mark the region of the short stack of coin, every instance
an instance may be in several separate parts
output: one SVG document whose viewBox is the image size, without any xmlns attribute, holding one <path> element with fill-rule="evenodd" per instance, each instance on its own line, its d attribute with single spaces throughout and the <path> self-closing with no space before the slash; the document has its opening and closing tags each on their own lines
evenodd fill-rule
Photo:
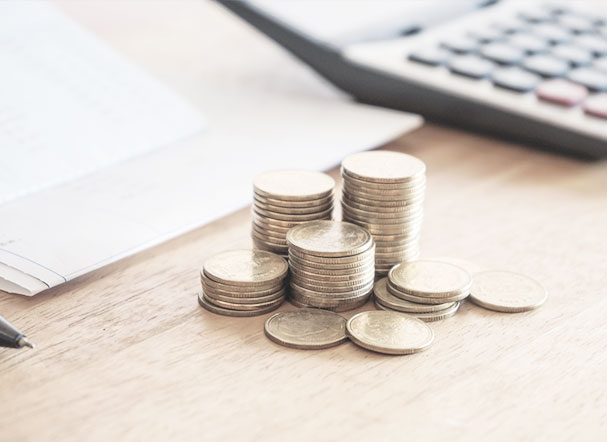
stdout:
<svg viewBox="0 0 607 442">
<path fill-rule="evenodd" d="M 286 239 L 286 234 L 290 228 L 308 221 L 331 219 L 333 204 L 333 190 L 336 184 L 331 177 L 323 173 L 303 170 L 279 170 L 264 173 L 256 177 L 254 181 L 254 193 L 252 235 L 253 243 L 255 248 L 269 251 L 286 256 L 288 251 Z"/>
<path fill-rule="evenodd" d="M 372 292 L 374 277 L 374 256 L 375 246 L 371 234 L 365 229 L 350 223 L 335 221 L 314 221 L 291 228 L 286 237 L 289 247 L 290 280 L 289 301 L 299 307 L 314 307 L 337 311 L 351 310 L 365 304 Z"/>
<path fill-rule="evenodd" d="M 375 299 L 377 307 L 384 310 L 394 310 L 409 314 L 425 321 L 436 321 L 452 316 L 456 313 L 462 300 L 469 296 L 472 283 L 472 277 L 468 271 L 458 266 L 446 262 L 426 260 L 418 260 L 399 264 L 391 269 L 387 277 L 377 282 L 375 288 Z"/>
<path fill-rule="evenodd" d="M 205 262 L 201 272 L 202 290 L 197 298 L 201 306 L 214 313 L 230 316 L 253 316 L 267 313 L 279 307 L 285 299 L 286 293 L 285 281 L 288 271 L 288 265 L 284 258 L 270 252 L 258 250 L 234 250 L 221 253 L 210 258 Z"/>
<path fill-rule="evenodd" d="M 423 206 L 426 179 L 425 174 L 426 166 L 421 160 L 406 154 L 389 151 L 370 151 L 348 156 L 342 163 L 343 192 L 341 201 L 344 221 L 348 221 L 364 227 L 373 235 L 376 244 L 375 261 L 377 274 L 387 274 L 391 267 L 401 262 L 414 260 L 419 257 L 419 239 L 423 216 Z"/>
</svg>

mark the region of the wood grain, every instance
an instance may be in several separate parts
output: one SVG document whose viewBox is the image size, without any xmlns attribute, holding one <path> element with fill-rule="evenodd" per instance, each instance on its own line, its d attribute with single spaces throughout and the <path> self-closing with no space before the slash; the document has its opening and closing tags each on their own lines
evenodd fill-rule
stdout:
<svg viewBox="0 0 607 442">
<path fill-rule="evenodd" d="M 246 319 L 220 317 L 201 310 L 196 301 L 199 268 L 207 257 L 229 248 L 249 246 L 249 212 L 247 208 L 179 238 L 32 298 L 0 294 L 0 311 L 39 345 L 35 351 L 0 350 L 0 441 L 68 441 L 265 440 L 272 441 L 399 440 L 582 441 L 599 440 L 607 429 L 607 288 L 607 164 L 582 162 L 428 123 L 424 128 L 397 140 L 385 147 L 419 156 L 429 167 L 422 246 L 423 255 L 466 258 L 483 267 L 518 270 L 540 280 L 549 290 L 549 301 L 538 311 L 519 314 L 499 314 L 465 303 L 455 317 L 431 325 L 436 334 L 435 344 L 425 353 L 391 358 L 362 350 L 350 343 L 317 352 L 285 349 L 264 338 L 263 322 L 269 315 Z M 108 15 L 113 8 L 105 4 L 84 8 L 70 3 L 63 5 L 70 13 L 111 32 Z M 203 6 L 183 4 L 169 14 L 184 15 Z M 163 8 L 155 5 L 151 17 Z"/>
</svg>

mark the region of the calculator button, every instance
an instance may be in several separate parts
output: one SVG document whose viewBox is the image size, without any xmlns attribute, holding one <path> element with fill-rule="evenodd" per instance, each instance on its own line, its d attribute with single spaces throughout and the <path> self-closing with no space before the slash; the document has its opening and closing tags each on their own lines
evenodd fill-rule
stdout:
<svg viewBox="0 0 607 442">
<path fill-rule="evenodd" d="M 504 33 L 500 30 L 495 28 L 487 27 L 482 28 L 474 29 L 468 32 L 468 36 L 479 41 L 484 43 L 489 42 L 500 40 L 504 37 Z"/>
<path fill-rule="evenodd" d="M 568 62 L 574 66 L 581 66 L 589 64 L 592 61 L 593 57 L 591 53 L 585 49 L 575 45 L 571 44 L 564 44 L 555 46 L 551 51 L 551 54 L 556 57 L 560 59 L 564 60 Z"/>
<path fill-rule="evenodd" d="M 476 40 L 469 37 L 459 36 L 460 37 L 455 37 L 445 41 L 441 43 L 442 46 L 454 52 L 462 54 L 467 53 L 475 52 L 479 48 L 479 44 Z"/>
<path fill-rule="evenodd" d="M 592 64 L 593 68 L 603 72 L 607 74 L 607 57 L 599 57 L 594 60 Z"/>
<path fill-rule="evenodd" d="M 453 73 L 477 79 L 485 77 L 492 71 L 494 67 L 493 63 L 474 55 L 467 55 L 463 56 L 458 56 L 451 58 L 448 64 L 450 69 Z"/>
<path fill-rule="evenodd" d="M 580 15 L 572 14 L 564 14 L 558 17 L 558 23 L 562 26 L 568 29 L 573 32 L 577 33 L 592 32 L 594 27 L 592 20 L 586 17 Z"/>
<path fill-rule="evenodd" d="M 565 29 L 555 24 L 544 23 L 533 26 L 530 31 L 534 34 L 544 39 L 553 44 L 566 42 L 571 40 L 572 34 Z"/>
<path fill-rule="evenodd" d="M 432 66 L 437 66 L 445 64 L 448 58 L 449 54 L 448 52 L 444 50 L 437 47 L 430 47 L 417 50 L 409 54 L 408 58 L 413 61 L 421 63 Z"/>
<path fill-rule="evenodd" d="M 523 50 L 519 48 L 503 43 L 491 43 L 482 47 L 480 52 L 482 56 L 488 59 L 501 64 L 516 64 L 522 61 L 525 54 Z"/>
<path fill-rule="evenodd" d="M 492 26 L 496 29 L 500 30 L 500 31 L 508 34 L 512 33 L 525 31 L 529 26 L 527 23 L 519 19 L 513 18 L 509 19 L 501 19 L 500 21 L 494 22 Z"/>
<path fill-rule="evenodd" d="M 545 52 L 549 47 L 549 43 L 544 39 L 532 34 L 528 33 L 518 33 L 513 35 L 508 38 L 507 42 L 516 47 L 521 49 L 530 54 L 537 53 Z"/>
<path fill-rule="evenodd" d="M 605 119 L 607 119 L 607 94 L 599 94 L 588 97 L 584 103 L 583 109 L 586 114 Z"/>
<path fill-rule="evenodd" d="M 496 86 L 518 92 L 528 92 L 534 89 L 541 79 L 540 77 L 534 74 L 517 67 L 507 67 L 505 68 L 500 68 L 494 71 L 491 76 L 492 81 Z"/>
<path fill-rule="evenodd" d="M 522 64 L 524 68 L 534 73 L 547 77 L 560 77 L 566 74 L 569 69 L 569 64 L 562 60 L 549 55 L 544 55 L 540 54 L 527 57 Z"/>
<path fill-rule="evenodd" d="M 607 55 L 607 39 L 603 36 L 604 37 L 593 35 L 582 35 L 577 37 L 574 41 L 574 43 L 590 51 L 594 54 L 598 56 L 602 56 Z"/>
<path fill-rule="evenodd" d="M 607 74 L 598 70 L 589 68 L 578 68 L 569 72 L 567 76 L 568 79 L 574 82 L 585 86 L 591 90 L 600 92 L 607 91 Z"/>
<path fill-rule="evenodd" d="M 555 20 L 551 10 L 547 8 L 537 8 L 531 8 L 527 10 L 523 10 L 518 13 L 518 16 L 524 20 L 532 23 L 536 23 L 549 22 Z"/>
<path fill-rule="evenodd" d="M 536 94 L 541 100 L 569 107 L 574 106 L 582 102 L 588 94 L 586 87 L 561 79 L 552 79 L 544 82 L 539 85 L 536 90 Z"/>
</svg>

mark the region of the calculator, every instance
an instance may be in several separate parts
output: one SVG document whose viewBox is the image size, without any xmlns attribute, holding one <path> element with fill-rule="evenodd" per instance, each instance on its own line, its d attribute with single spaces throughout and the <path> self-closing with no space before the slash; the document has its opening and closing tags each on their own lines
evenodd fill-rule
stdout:
<svg viewBox="0 0 607 442">
<path fill-rule="evenodd" d="M 276 2 L 265 0 L 239 1 L 225 0 L 220 2 L 293 53 L 332 83 L 363 102 L 422 114 L 428 119 L 532 144 L 544 149 L 594 158 L 607 156 L 607 9 L 600 10 L 595 2 L 542 3 L 529 1 L 438 1 L 422 2 L 427 7 L 416 16 L 415 7 L 421 2 L 373 2 L 370 8 L 357 15 L 351 10 L 360 6 L 359 1 L 341 2 L 330 7 L 331 2 L 303 1 Z M 344 28 L 341 22 L 354 19 L 356 26 Z M 390 17 L 377 18 L 383 7 Z M 393 7 L 395 3 L 407 9 L 400 12 Z M 331 28 L 340 28 L 340 32 L 331 34 Z M 369 22 L 362 21 L 368 14 Z"/>
</svg>

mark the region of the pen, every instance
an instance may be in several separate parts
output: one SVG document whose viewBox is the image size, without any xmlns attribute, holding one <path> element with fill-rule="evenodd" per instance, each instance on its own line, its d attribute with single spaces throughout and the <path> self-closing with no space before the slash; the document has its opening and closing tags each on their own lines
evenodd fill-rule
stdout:
<svg viewBox="0 0 607 442">
<path fill-rule="evenodd" d="M 26 335 L 17 329 L 11 324 L 7 320 L 0 316 L 0 347 L 19 348 L 27 347 L 34 348 L 34 345 L 27 339 Z"/>
</svg>

